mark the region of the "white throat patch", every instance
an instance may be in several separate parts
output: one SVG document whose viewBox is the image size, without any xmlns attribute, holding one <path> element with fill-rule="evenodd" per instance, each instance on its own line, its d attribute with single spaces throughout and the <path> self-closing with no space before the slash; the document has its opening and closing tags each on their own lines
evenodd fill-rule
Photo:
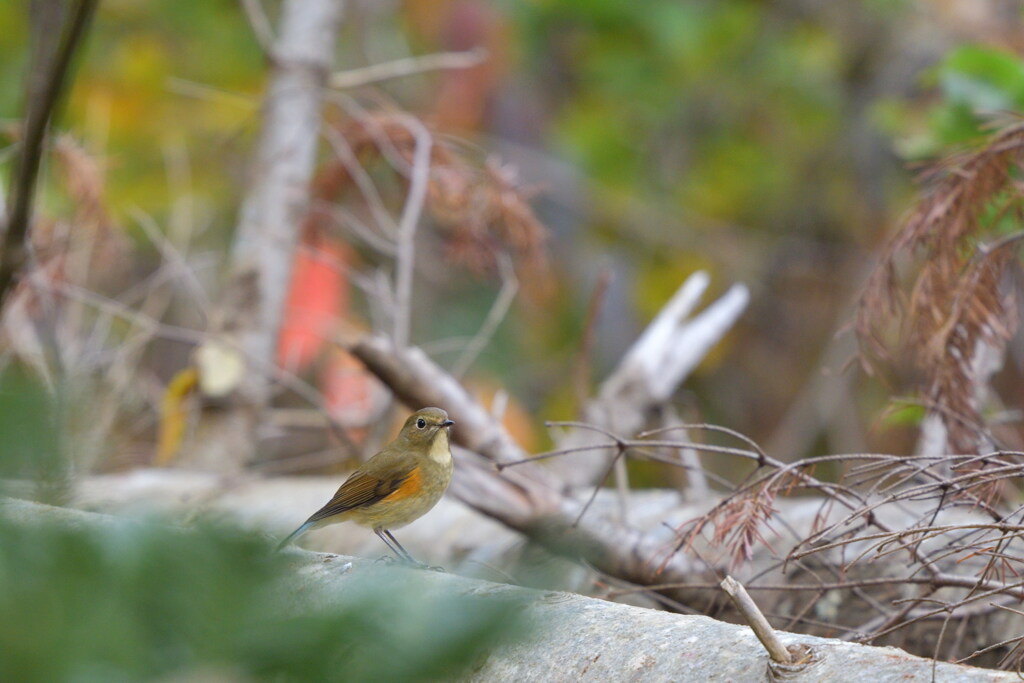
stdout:
<svg viewBox="0 0 1024 683">
<path fill-rule="evenodd" d="M 450 450 L 449 441 L 448 428 L 442 427 L 432 442 L 429 453 L 429 457 L 434 461 L 440 464 L 447 464 L 452 458 Z"/>
</svg>

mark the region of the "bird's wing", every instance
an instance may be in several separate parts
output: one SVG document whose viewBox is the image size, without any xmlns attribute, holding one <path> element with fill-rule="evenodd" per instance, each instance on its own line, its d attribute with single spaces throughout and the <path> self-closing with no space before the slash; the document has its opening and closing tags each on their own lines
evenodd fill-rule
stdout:
<svg viewBox="0 0 1024 683">
<path fill-rule="evenodd" d="M 398 489 L 412 474 L 415 469 L 415 464 L 411 463 L 406 467 L 390 468 L 382 475 L 372 475 L 362 471 L 355 472 L 341 485 L 331 500 L 309 518 L 308 522 L 316 522 L 341 513 L 354 508 L 370 505 L 386 497 Z"/>
</svg>

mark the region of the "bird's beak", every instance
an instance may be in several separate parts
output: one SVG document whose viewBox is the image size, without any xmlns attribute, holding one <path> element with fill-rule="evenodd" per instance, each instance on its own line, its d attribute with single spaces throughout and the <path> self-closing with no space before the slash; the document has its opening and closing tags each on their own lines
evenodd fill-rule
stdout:
<svg viewBox="0 0 1024 683">
<path fill-rule="evenodd" d="M 449 419 L 444 421 L 441 425 L 441 427 L 449 427 L 453 425 L 454 425 L 454 421 Z"/>
</svg>

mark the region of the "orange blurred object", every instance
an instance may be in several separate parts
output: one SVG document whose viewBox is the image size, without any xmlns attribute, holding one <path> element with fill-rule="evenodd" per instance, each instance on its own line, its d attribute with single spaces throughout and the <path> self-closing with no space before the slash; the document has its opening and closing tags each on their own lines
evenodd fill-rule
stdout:
<svg viewBox="0 0 1024 683">
<path fill-rule="evenodd" d="M 339 348 L 334 348 L 321 375 L 320 384 L 325 400 L 325 406 L 329 415 L 343 425 L 361 427 L 366 425 L 378 415 L 389 399 L 389 390 L 351 354 Z"/>
<path fill-rule="evenodd" d="M 347 312 L 349 305 L 349 290 L 344 271 L 350 261 L 349 250 L 344 244 L 319 235 L 315 241 L 303 240 L 296 252 L 290 289 L 278 342 L 277 364 L 296 373 L 305 370 L 320 354 L 336 328 L 338 320 Z"/>
<path fill-rule="evenodd" d="M 403 7 L 409 25 L 418 37 L 441 51 L 467 51 L 474 48 L 485 48 L 489 57 L 482 63 L 467 69 L 446 70 L 439 73 L 432 119 L 435 126 L 442 130 L 466 134 L 478 132 L 486 128 L 486 119 L 496 91 L 508 69 L 508 56 L 512 40 L 511 23 L 505 15 L 491 3 L 480 0 L 408 0 Z"/>
<path fill-rule="evenodd" d="M 518 445 L 529 453 L 536 452 L 539 442 L 533 420 L 529 413 L 519 401 L 504 392 L 500 383 L 497 379 L 486 377 L 477 377 L 467 382 L 467 389 L 483 406 L 489 412 L 494 412 L 496 401 L 501 401 L 502 405 L 498 407 L 502 418 L 502 424 Z"/>
</svg>

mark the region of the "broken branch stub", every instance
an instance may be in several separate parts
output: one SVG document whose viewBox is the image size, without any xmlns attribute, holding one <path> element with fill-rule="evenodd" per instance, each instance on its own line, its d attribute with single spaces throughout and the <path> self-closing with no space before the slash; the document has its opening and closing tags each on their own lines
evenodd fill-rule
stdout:
<svg viewBox="0 0 1024 683">
<path fill-rule="evenodd" d="M 630 436 L 643 429 L 650 410 L 669 399 L 711 349 L 729 330 L 745 309 L 749 299 L 749 292 L 743 284 L 735 284 L 721 297 L 695 316 L 690 317 L 709 284 L 709 276 L 699 270 L 685 281 L 624 356 L 618 367 L 603 382 L 596 396 L 584 408 L 583 422 L 602 426 L 605 430 Z M 597 444 L 607 444 L 607 439 L 598 433 L 589 430 L 573 429 L 557 440 L 560 448 L 576 448 L 594 444 L 594 449 L 557 458 L 551 466 L 571 486 L 587 486 L 599 483 L 616 451 L 612 448 L 599 448 Z"/>
</svg>

